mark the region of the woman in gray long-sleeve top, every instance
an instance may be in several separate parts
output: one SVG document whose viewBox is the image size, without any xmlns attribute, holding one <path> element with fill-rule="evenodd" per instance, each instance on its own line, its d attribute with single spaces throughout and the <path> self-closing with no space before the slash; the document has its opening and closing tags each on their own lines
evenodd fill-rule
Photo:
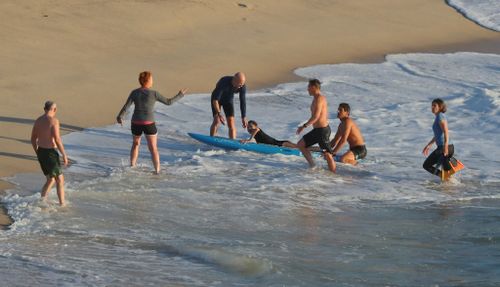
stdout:
<svg viewBox="0 0 500 287">
<path fill-rule="evenodd" d="M 133 142 L 130 154 L 130 164 L 132 167 L 136 165 L 142 133 L 144 133 L 146 137 L 154 166 L 156 175 L 160 172 L 160 160 L 157 145 L 157 131 L 154 118 L 154 106 L 157 100 L 158 101 L 169 106 L 184 96 L 186 89 L 180 90 L 177 95 L 170 99 L 166 98 L 156 91 L 151 89 L 153 82 L 152 72 L 146 71 L 139 74 L 139 81 L 141 87 L 132 91 L 129 96 L 125 104 L 119 113 L 116 119 L 118 123 L 122 124 L 122 118 L 133 102 L 134 106 L 134 112 L 131 121 L 131 129 L 133 136 Z"/>
</svg>

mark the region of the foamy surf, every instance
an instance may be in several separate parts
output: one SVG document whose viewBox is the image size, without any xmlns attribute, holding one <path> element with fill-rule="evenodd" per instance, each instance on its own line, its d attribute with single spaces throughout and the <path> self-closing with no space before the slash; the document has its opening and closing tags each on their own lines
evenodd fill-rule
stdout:
<svg viewBox="0 0 500 287">
<path fill-rule="evenodd" d="M 447 0 L 446 2 L 451 6 L 468 18 L 482 26 L 496 31 L 500 31 L 500 2 L 493 0 L 476 0 L 472 1 L 468 0 Z"/>
<path fill-rule="evenodd" d="M 322 158 L 316 159 L 317 166 L 310 170 L 302 157 L 221 150 L 198 142 L 188 136 L 186 132 L 207 133 L 211 122 L 208 94 L 188 96 L 173 107 L 158 106 L 159 147 L 162 164 L 161 175 L 154 175 L 147 146 L 142 145 L 137 167 L 127 167 L 131 141 L 128 124 L 89 129 L 64 136 L 65 148 L 75 162 L 66 172 L 66 189 L 70 207 L 63 212 L 54 204 L 56 197 L 53 190 L 46 205 L 39 202 L 38 189 L 43 177 L 19 176 L 12 178 L 21 194 L 13 193 L 2 199 L 15 221 L 11 229 L 0 234 L 0 268 L 8 271 L 7 285 L 28 284 L 34 280 L 42 286 L 55 282 L 62 285 L 160 285 L 217 286 L 237 285 L 359 286 L 369 282 L 374 285 L 447 285 L 450 272 L 467 285 L 475 285 L 485 275 L 499 279 L 494 268 L 485 267 L 479 274 L 473 265 L 477 260 L 494 267 L 494 255 L 500 253 L 489 237 L 497 238 L 498 225 L 492 220 L 500 208 L 499 199 L 500 175 L 498 171 L 500 115 L 499 111 L 500 55 L 457 53 L 442 55 L 424 54 L 390 55 L 384 63 L 367 65 L 357 64 L 323 65 L 298 69 L 296 73 L 305 78 L 318 77 L 323 83 L 322 89 L 328 99 L 332 130 L 336 129 L 335 111 L 340 102 L 348 102 L 367 142 L 368 157 L 357 166 L 339 165 L 337 175 L 329 173 Z M 298 141 L 295 130 L 309 115 L 310 98 L 304 82 L 283 84 L 247 95 L 248 113 L 269 134 L 279 139 Z M 443 183 L 423 170 L 421 150 L 432 136 L 430 102 L 435 97 L 442 97 L 449 105 L 448 117 L 452 142 L 456 148 L 456 156 L 467 166 L 449 182 Z M 238 127 L 238 138 L 248 137 L 247 133 Z M 220 135 L 228 132 L 222 127 Z"/>
</svg>

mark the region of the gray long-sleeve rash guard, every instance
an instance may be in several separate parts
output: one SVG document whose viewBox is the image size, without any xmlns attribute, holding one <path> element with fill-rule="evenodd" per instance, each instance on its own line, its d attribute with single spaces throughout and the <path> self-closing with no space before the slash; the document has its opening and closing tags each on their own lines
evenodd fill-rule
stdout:
<svg viewBox="0 0 500 287">
<path fill-rule="evenodd" d="M 132 91 L 129 96 L 125 104 L 118 114 L 118 118 L 122 118 L 132 103 L 134 103 L 134 112 L 132 117 L 132 121 L 149 121 L 154 122 L 154 106 L 157 100 L 158 101 L 169 106 L 184 96 L 180 91 L 177 95 L 170 99 L 168 99 L 163 96 L 157 91 L 145 88 L 139 88 Z"/>
</svg>

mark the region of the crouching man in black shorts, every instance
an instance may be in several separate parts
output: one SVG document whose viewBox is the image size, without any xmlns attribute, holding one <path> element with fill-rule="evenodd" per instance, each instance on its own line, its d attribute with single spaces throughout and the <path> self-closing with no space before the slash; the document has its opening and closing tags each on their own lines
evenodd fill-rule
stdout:
<svg viewBox="0 0 500 287">
<path fill-rule="evenodd" d="M 239 92 L 240 109 L 243 129 L 247 127 L 246 110 L 246 78 L 244 73 L 239 72 L 232 76 L 226 76 L 221 78 L 217 83 L 216 87 L 213 91 L 211 97 L 211 104 L 213 120 L 210 130 L 210 136 L 216 136 L 218 128 L 220 124 L 226 124 L 221 112 L 223 108 L 226 117 L 228 128 L 228 134 L 229 138 L 234 139 L 236 138 L 236 131 L 234 115 L 234 94 Z"/>
<path fill-rule="evenodd" d="M 350 118 L 350 106 L 346 103 L 341 103 L 338 108 L 337 116 L 341 122 L 338 127 L 336 134 L 330 144 L 334 155 L 338 153 L 338 152 L 347 141 L 350 147 L 349 150 L 340 157 L 340 162 L 347 163 L 354 165 L 357 164 L 357 160 L 365 158 L 367 154 L 367 152 L 364 140 L 360 130 L 352 118 Z"/>
<path fill-rule="evenodd" d="M 314 161 L 308 147 L 317 143 L 323 151 L 326 160 L 330 171 L 334 172 L 336 171 L 336 167 L 329 142 L 329 138 L 331 132 L 328 121 L 328 106 L 326 98 L 320 91 L 321 84 L 319 80 L 315 79 L 310 79 L 308 86 L 309 95 L 314 97 L 310 107 L 311 111 L 311 116 L 309 120 L 297 129 L 297 134 L 299 134 L 310 125 L 312 125 L 314 129 L 304 136 L 297 144 L 302 153 L 308 162 L 310 167 L 314 167 Z"/>
</svg>

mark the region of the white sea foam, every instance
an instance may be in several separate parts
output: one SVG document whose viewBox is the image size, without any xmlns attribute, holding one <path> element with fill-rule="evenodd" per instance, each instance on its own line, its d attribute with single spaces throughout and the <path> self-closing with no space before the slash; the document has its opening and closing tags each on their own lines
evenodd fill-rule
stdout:
<svg viewBox="0 0 500 287">
<path fill-rule="evenodd" d="M 86 190 L 102 185 L 136 192 L 137 186 L 167 177 L 170 185 L 184 186 L 184 176 L 204 179 L 195 181 L 190 188 L 219 188 L 231 190 L 265 190 L 271 198 L 275 192 L 319 191 L 322 197 L 316 204 L 347 202 L 357 202 L 365 200 L 406 201 L 410 202 L 452 200 L 473 190 L 484 182 L 498 181 L 498 149 L 494 148 L 498 142 L 500 57 L 496 55 L 469 53 L 459 53 L 444 55 L 422 54 L 392 55 L 382 64 L 356 64 L 322 65 L 298 69 L 297 74 L 306 78 L 317 77 L 323 82 L 322 90 L 328 98 L 332 129 L 336 128 L 335 111 L 339 102 L 349 102 L 354 117 L 366 137 L 369 157 L 357 167 L 339 165 L 339 175 L 332 175 L 325 171 L 323 160 L 317 159 L 321 168 L 308 171 L 301 157 L 267 156 L 243 152 L 229 152 L 204 145 L 188 137 L 187 132 L 207 133 L 212 118 L 207 110 L 210 95 L 190 95 L 172 107 L 158 105 L 159 148 L 164 168 L 163 176 L 158 179 L 149 174 L 151 169 L 148 153 L 143 145 L 138 169 L 127 168 L 130 143 L 129 127 L 115 125 L 102 128 L 93 128 L 65 136 L 66 149 L 76 162 L 69 170 L 75 179 L 68 178 L 68 191 Z M 448 115 L 452 141 L 456 144 L 457 157 L 463 160 L 467 168 L 459 177 L 464 186 L 458 188 L 460 195 L 443 195 L 421 184 L 423 180 L 438 181 L 420 168 L 424 158 L 420 154 L 422 147 L 432 136 L 430 128 L 433 118 L 429 110 L 431 99 L 442 97 L 449 105 Z M 300 138 L 294 134 L 296 126 L 308 118 L 310 99 L 305 90 L 306 83 L 280 84 L 274 88 L 248 94 L 248 109 L 250 118 L 257 120 L 265 131 L 277 138 L 296 141 Z M 239 138 L 248 137 L 241 127 L 238 132 Z M 484 194 L 474 193 L 478 198 Z M 8 197 L 4 201 L 15 201 Z"/>
<path fill-rule="evenodd" d="M 68 153 L 75 162 L 66 172 L 67 192 L 70 208 L 57 208 L 55 192 L 51 193 L 48 203 L 40 203 L 36 192 L 43 178 L 14 177 L 23 195 L 10 194 L 3 199 L 15 222 L 12 229 L 0 234 L 0 267 L 7 265 L 14 278 L 38 278 L 39 282 L 58 282 L 62 285 L 146 285 L 135 274 L 147 279 L 147 285 L 177 284 L 194 286 L 243 284 L 254 285 L 290 284 L 311 286 L 326 285 L 345 276 L 334 272 L 345 264 L 379 265 L 370 254 L 384 250 L 388 239 L 384 234 L 397 227 L 384 227 L 353 238 L 365 242 L 359 246 L 351 244 L 351 234 L 370 229 L 370 225 L 359 227 L 352 210 L 400 209 L 445 206 L 456 203 L 467 208 L 479 200 L 497 200 L 500 180 L 498 143 L 500 139 L 500 56 L 490 54 L 458 53 L 445 55 L 423 54 L 391 55 L 381 64 L 356 64 L 322 65 L 298 69 L 295 73 L 306 78 L 318 77 L 323 83 L 322 90 L 328 99 L 332 130 L 337 129 L 336 110 L 340 101 L 351 104 L 352 115 L 364 134 L 369 156 L 357 166 L 339 165 L 336 176 L 327 171 L 323 159 L 317 159 L 318 167 L 309 170 L 303 158 L 279 155 L 270 156 L 241 151 L 226 151 L 205 145 L 190 138 L 186 132 L 207 133 L 211 122 L 210 94 L 189 95 L 173 106 L 157 105 L 158 142 L 163 169 L 159 176 L 154 175 L 145 143 L 141 147 L 138 168 L 127 167 L 131 138 L 128 124 L 89 129 L 67 135 L 63 138 Z M 311 99 L 306 90 L 306 80 L 249 93 L 247 99 L 249 118 L 257 121 L 265 132 L 279 139 L 300 140 L 295 134 L 296 126 L 308 119 Z M 423 170 L 421 150 L 432 137 L 431 127 L 434 117 L 430 110 L 432 98 L 441 97 L 447 102 L 451 142 L 455 144 L 456 156 L 467 166 L 452 182 L 444 184 Z M 249 136 L 239 126 L 238 138 Z M 422 250 L 418 249 L 406 256 L 418 257 Z M 383 212 L 369 215 L 387 219 Z M 397 229 L 405 230 L 406 222 L 400 222 Z M 372 250 L 364 250 L 363 244 L 374 245 Z M 338 244 L 332 247 L 329 240 L 333 236 Z M 411 228 L 429 230 L 423 224 Z M 228 132 L 224 126 L 219 132 L 224 135 Z"/>
<path fill-rule="evenodd" d="M 463 14 L 468 18 L 485 27 L 489 28 L 493 30 L 500 31 L 500 1 L 496 0 L 447 0 L 448 4 L 456 9 Z"/>
</svg>

